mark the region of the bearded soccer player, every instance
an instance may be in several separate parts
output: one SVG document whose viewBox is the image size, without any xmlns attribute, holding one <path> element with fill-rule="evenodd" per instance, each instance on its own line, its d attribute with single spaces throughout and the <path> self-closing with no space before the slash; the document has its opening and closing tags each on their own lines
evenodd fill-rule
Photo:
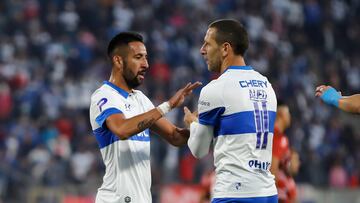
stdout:
<svg viewBox="0 0 360 203">
<path fill-rule="evenodd" d="M 153 131 L 175 146 L 181 146 L 187 142 L 189 135 L 189 130 L 178 128 L 164 118 L 163 116 L 172 109 L 179 106 L 184 102 L 185 96 L 189 95 L 194 88 L 198 87 L 201 83 L 197 82 L 193 84 L 189 83 L 183 88 L 177 91 L 171 99 L 155 108 L 151 101 L 140 91 L 135 89 L 143 82 L 146 73 L 149 68 L 147 57 L 147 52 L 141 35 L 131 32 L 123 32 L 115 36 L 110 42 L 108 46 L 108 56 L 111 62 L 112 66 L 111 74 L 109 80 L 104 82 L 102 86 L 94 92 L 91 98 L 90 115 L 90 120 L 93 132 L 97 140 L 106 169 L 102 185 L 98 190 L 96 198 L 96 203 L 127 203 L 131 202 L 140 203 L 147 203 L 152 202 L 150 190 L 151 184 L 150 157 L 150 137 L 149 130 Z"/>
</svg>

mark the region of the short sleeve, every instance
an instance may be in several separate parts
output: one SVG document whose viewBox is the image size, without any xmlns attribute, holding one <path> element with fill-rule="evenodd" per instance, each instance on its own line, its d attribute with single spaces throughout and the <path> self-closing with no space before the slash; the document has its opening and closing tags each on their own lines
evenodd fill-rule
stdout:
<svg viewBox="0 0 360 203">
<path fill-rule="evenodd" d="M 120 108 L 119 102 L 123 102 L 122 101 L 116 100 L 112 94 L 111 96 L 111 92 L 106 90 L 102 90 L 104 91 L 98 91 L 94 93 L 91 99 L 91 114 L 93 114 L 92 118 L 96 120 L 95 121 L 100 127 L 104 127 L 103 125 L 108 117 L 114 114 L 121 113 L 123 112 Z"/>
<path fill-rule="evenodd" d="M 210 84 L 204 87 L 201 91 L 198 104 L 199 118 L 199 122 L 200 124 L 207 125 L 216 126 L 220 120 L 221 115 L 225 112 L 225 108 L 222 97 L 221 89 L 220 84 L 216 83 L 214 84 L 210 83 Z"/>
<path fill-rule="evenodd" d="M 148 111 L 156 107 L 154 105 L 149 98 L 143 93 L 141 91 L 137 90 L 141 95 L 142 97 L 143 104 L 146 110 Z"/>
</svg>

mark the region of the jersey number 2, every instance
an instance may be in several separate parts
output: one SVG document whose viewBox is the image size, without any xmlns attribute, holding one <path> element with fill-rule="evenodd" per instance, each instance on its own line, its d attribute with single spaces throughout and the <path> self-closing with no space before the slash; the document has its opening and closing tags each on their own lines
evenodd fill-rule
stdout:
<svg viewBox="0 0 360 203">
<path fill-rule="evenodd" d="M 257 136 L 256 143 L 256 149 L 266 149 L 268 140 L 269 128 L 269 114 L 267 109 L 266 102 L 255 102 L 253 103 L 254 107 L 254 112 L 256 131 L 256 138 Z M 263 110 L 260 110 L 259 105 L 261 105 L 262 109 Z M 262 144 L 261 141 L 261 137 L 263 137 Z"/>
</svg>

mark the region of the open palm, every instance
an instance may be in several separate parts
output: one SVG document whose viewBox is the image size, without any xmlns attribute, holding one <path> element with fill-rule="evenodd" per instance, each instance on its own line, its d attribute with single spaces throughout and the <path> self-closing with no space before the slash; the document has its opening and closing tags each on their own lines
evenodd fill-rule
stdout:
<svg viewBox="0 0 360 203">
<path fill-rule="evenodd" d="M 192 90 L 198 87 L 203 84 L 200 82 L 196 82 L 194 83 L 189 83 L 183 88 L 177 91 L 174 96 L 171 97 L 169 101 L 170 107 L 173 108 L 178 107 L 184 103 L 185 97 L 192 93 Z"/>
</svg>

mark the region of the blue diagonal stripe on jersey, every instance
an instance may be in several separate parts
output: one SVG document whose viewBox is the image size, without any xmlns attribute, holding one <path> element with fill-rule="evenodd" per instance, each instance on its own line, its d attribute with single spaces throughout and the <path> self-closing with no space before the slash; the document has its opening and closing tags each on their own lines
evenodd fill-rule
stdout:
<svg viewBox="0 0 360 203">
<path fill-rule="evenodd" d="M 101 127 L 93 131 L 94 134 L 98 143 L 98 145 L 100 148 L 100 149 L 105 147 L 115 142 L 120 140 L 116 135 L 106 128 L 101 128 Z M 140 141 L 149 142 L 150 140 L 149 129 L 144 130 L 146 131 L 141 132 L 136 135 L 130 137 L 128 140 L 135 141 Z"/>
<path fill-rule="evenodd" d="M 95 120 L 97 124 L 101 127 L 103 127 L 103 125 L 105 121 L 110 115 L 118 113 L 122 113 L 122 111 L 116 108 L 110 108 L 105 110 L 98 116 L 97 116 Z"/>
<path fill-rule="evenodd" d="M 256 125 L 255 122 L 254 111 L 243 111 L 245 112 L 240 112 L 229 115 L 223 116 L 220 119 L 220 120 L 219 124 L 214 133 L 214 136 L 228 135 L 239 134 L 252 133 L 256 133 L 257 131 Z M 272 111 L 268 111 L 269 126 L 269 132 L 273 133 L 274 129 L 274 124 L 276 116 L 276 112 Z"/>
<path fill-rule="evenodd" d="M 199 123 L 204 125 L 208 125 L 215 126 L 218 122 L 221 116 L 224 112 L 225 111 L 225 107 L 220 107 L 213 109 L 209 111 L 205 112 L 199 114 Z"/>
<path fill-rule="evenodd" d="M 133 136 L 129 138 L 129 140 L 144 141 L 150 141 L 149 129 L 144 130 L 146 131 L 141 132 L 136 135 Z"/>
<path fill-rule="evenodd" d="M 105 147 L 119 140 L 119 138 L 109 130 L 105 128 L 101 128 L 101 127 L 93 131 L 94 134 L 98 143 L 98 145 L 100 148 L 100 149 Z"/>
</svg>

